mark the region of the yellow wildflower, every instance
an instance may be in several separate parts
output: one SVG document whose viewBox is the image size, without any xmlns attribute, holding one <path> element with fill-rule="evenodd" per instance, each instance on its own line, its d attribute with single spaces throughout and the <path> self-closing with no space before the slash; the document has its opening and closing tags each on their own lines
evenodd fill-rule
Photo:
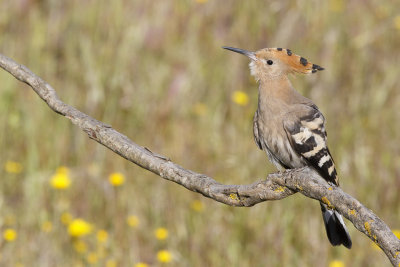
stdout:
<svg viewBox="0 0 400 267">
<path fill-rule="evenodd" d="M 41 227 L 42 231 L 48 233 L 52 231 L 53 226 L 51 221 L 46 221 L 42 223 Z"/>
<path fill-rule="evenodd" d="M 94 264 L 98 262 L 98 257 L 96 253 L 92 252 L 88 254 L 86 259 L 89 264 Z"/>
<path fill-rule="evenodd" d="M 61 219 L 60 217 L 61 222 L 65 225 L 69 225 L 71 223 L 72 219 L 72 215 L 68 212 L 63 212 L 61 215 Z"/>
<path fill-rule="evenodd" d="M 125 176 L 121 173 L 115 172 L 116 173 L 111 173 L 109 176 L 109 183 L 114 186 L 116 187 L 120 186 L 124 183 L 125 179 Z"/>
<path fill-rule="evenodd" d="M 79 239 L 79 240 L 74 241 L 73 246 L 75 250 L 79 253 L 84 254 L 82 253 L 86 253 L 87 249 L 87 244 L 83 241 Z"/>
<path fill-rule="evenodd" d="M 199 200 L 194 200 L 191 204 L 191 209 L 197 212 L 202 212 L 204 210 L 204 206 L 203 203 Z"/>
<path fill-rule="evenodd" d="M 100 243 L 104 243 L 106 242 L 108 238 L 108 234 L 107 231 L 103 230 L 99 230 L 96 235 L 97 239 Z"/>
<path fill-rule="evenodd" d="M 143 262 L 139 262 L 135 264 L 134 267 L 148 267 L 149 265 Z"/>
<path fill-rule="evenodd" d="M 69 176 L 69 172 L 68 168 L 64 167 L 59 167 L 58 169 L 57 167 L 56 173 L 51 177 L 50 182 L 51 186 L 56 189 L 61 190 L 63 190 L 69 188 L 71 181 Z"/>
<path fill-rule="evenodd" d="M 109 259 L 108 261 L 107 259 L 105 266 L 108 267 L 117 267 L 117 262 L 115 260 L 111 259 Z"/>
<path fill-rule="evenodd" d="M 247 105 L 249 101 L 249 97 L 248 96 L 245 92 L 241 91 L 234 91 L 232 95 L 232 101 L 237 104 L 241 106 L 245 106 Z"/>
<path fill-rule="evenodd" d="M 196 0 L 197 3 L 199 3 L 203 4 L 209 1 L 207 0 Z"/>
<path fill-rule="evenodd" d="M 157 258 L 159 262 L 163 263 L 167 263 L 171 261 L 172 260 L 172 256 L 170 252 L 167 250 L 161 250 L 157 252 Z"/>
<path fill-rule="evenodd" d="M 22 167 L 21 163 L 14 161 L 9 161 L 9 160 L 5 162 L 4 168 L 7 173 L 10 173 L 17 174 L 22 172 Z"/>
<path fill-rule="evenodd" d="M 8 242 L 13 242 L 17 237 L 17 233 L 14 229 L 10 228 L 6 228 L 8 229 L 4 230 L 3 234 L 3 238 Z"/>
<path fill-rule="evenodd" d="M 168 236 L 168 230 L 164 228 L 160 227 L 161 228 L 157 228 L 154 233 L 156 238 L 159 240 L 165 240 Z"/>
<path fill-rule="evenodd" d="M 69 225 L 68 230 L 69 234 L 74 237 L 79 237 L 87 235 L 91 233 L 92 229 L 92 225 L 82 219 L 74 219 Z"/>
<path fill-rule="evenodd" d="M 130 215 L 129 217 L 128 215 L 127 222 L 127 223 L 129 226 L 134 228 L 138 226 L 140 221 L 139 221 L 138 217 L 134 215 Z"/>
<path fill-rule="evenodd" d="M 345 265 L 343 261 L 338 260 L 334 260 L 329 263 L 329 267 L 345 267 Z"/>
<path fill-rule="evenodd" d="M 398 238 L 400 239 L 400 230 L 398 229 L 394 229 L 396 230 L 393 230 L 394 235 Z"/>
</svg>

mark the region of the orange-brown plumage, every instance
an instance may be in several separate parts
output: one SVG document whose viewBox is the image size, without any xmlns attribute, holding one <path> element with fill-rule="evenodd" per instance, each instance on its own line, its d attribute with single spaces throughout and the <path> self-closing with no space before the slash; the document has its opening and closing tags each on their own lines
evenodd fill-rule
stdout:
<svg viewBox="0 0 400 267">
<path fill-rule="evenodd" d="M 277 59 L 281 61 L 287 65 L 289 74 L 294 72 L 306 74 L 313 73 L 325 69 L 319 66 L 320 65 L 313 64 L 306 59 L 296 54 L 292 53 L 290 49 L 276 48 L 265 48 L 255 52 L 255 56 L 260 59 Z"/>
</svg>

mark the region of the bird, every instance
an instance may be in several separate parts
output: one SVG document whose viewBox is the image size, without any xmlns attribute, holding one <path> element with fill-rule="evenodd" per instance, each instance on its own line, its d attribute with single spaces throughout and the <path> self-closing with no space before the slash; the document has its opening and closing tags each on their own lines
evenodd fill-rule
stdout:
<svg viewBox="0 0 400 267">
<path fill-rule="evenodd" d="M 339 186 L 339 181 L 334 161 L 327 145 L 327 135 L 325 127 L 325 118 L 317 106 L 309 99 L 300 94 L 292 85 L 288 75 L 297 73 L 308 74 L 315 73 L 325 69 L 321 66 L 311 63 L 305 58 L 294 54 L 290 49 L 276 48 L 265 48 L 254 52 L 238 48 L 223 46 L 222 48 L 247 56 L 250 60 L 250 74 L 255 77 L 258 84 L 258 107 L 253 118 L 253 127 L 254 139 L 258 147 L 266 153 L 270 161 L 276 166 L 279 171 L 305 167 L 310 167 L 319 173 L 330 185 Z M 352 244 L 351 238 L 341 215 L 334 209 L 320 202 L 323 220 L 329 241 L 334 246 L 343 245 L 350 250 Z"/>
</svg>

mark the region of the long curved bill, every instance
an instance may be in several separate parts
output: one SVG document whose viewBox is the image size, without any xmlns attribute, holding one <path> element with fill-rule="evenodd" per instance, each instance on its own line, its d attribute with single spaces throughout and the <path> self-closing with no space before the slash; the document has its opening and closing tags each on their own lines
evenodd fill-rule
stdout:
<svg viewBox="0 0 400 267">
<path fill-rule="evenodd" d="M 250 51 L 245 50 L 237 48 L 230 47 L 224 46 L 222 48 L 238 53 L 242 54 L 248 57 L 252 60 L 257 61 L 257 59 L 255 53 Z"/>
</svg>

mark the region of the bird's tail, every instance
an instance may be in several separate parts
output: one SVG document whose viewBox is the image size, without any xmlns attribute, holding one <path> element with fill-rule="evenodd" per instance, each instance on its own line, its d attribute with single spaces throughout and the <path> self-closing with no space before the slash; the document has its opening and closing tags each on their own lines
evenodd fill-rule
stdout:
<svg viewBox="0 0 400 267">
<path fill-rule="evenodd" d="M 321 202 L 321 209 L 326 230 L 328 238 L 331 244 L 335 246 L 343 244 L 346 248 L 350 249 L 352 245 L 352 242 L 349 234 L 341 215 L 337 211 L 328 209 L 326 205 Z"/>
</svg>

